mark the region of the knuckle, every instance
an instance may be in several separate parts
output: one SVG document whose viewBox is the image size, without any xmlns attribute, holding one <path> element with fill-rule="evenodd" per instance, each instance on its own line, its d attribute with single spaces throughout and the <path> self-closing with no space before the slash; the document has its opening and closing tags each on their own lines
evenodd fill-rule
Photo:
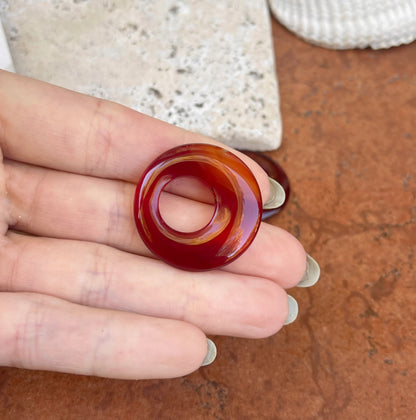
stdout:
<svg viewBox="0 0 416 420">
<path fill-rule="evenodd" d="M 37 299 L 28 298 L 26 308 L 21 313 L 21 317 L 17 320 L 16 327 L 14 331 L 12 350 L 10 356 L 10 366 L 30 368 L 36 367 L 39 361 L 41 353 L 41 345 L 44 339 L 48 337 L 51 332 L 49 326 L 48 307 Z"/>
<path fill-rule="evenodd" d="M 126 190 L 128 184 L 120 181 L 114 189 L 114 199 L 109 203 L 107 219 L 107 225 L 105 231 L 105 243 L 109 245 L 113 245 L 115 241 L 118 243 L 123 243 L 125 234 L 124 226 L 126 222 L 126 209 L 130 207 L 130 202 L 126 202 L 130 197 Z M 114 238 L 116 235 L 116 240 Z"/>
<path fill-rule="evenodd" d="M 6 173 L 5 166 L 3 162 L 3 155 L 0 147 L 0 246 L 1 244 L 1 239 L 7 232 L 9 227 L 10 217 L 11 210 L 10 201 L 8 197 L 6 185 Z"/>
<path fill-rule="evenodd" d="M 86 135 L 86 139 L 85 144 L 86 146 L 84 168 L 86 175 L 91 175 L 102 172 L 106 165 L 111 152 L 112 144 L 111 128 L 112 124 L 112 116 L 108 109 L 106 101 L 99 98 L 95 98 L 95 106 Z"/>
<path fill-rule="evenodd" d="M 79 301 L 83 305 L 99 307 L 107 307 L 109 304 L 110 290 L 113 284 L 114 270 L 110 262 L 111 260 L 107 247 L 102 245 L 96 244 L 90 254 L 87 264 L 81 283 Z"/>
<path fill-rule="evenodd" d="M 4 243 L 0 243 L 0 291 L 15 291 L 19 290 L 18 282 L 19 280 L 18 274 L 18 270 L 22 256 L 24 252 L 21 248 L 14 244 L 9 240 L 4 239 Z"/>
</svg>

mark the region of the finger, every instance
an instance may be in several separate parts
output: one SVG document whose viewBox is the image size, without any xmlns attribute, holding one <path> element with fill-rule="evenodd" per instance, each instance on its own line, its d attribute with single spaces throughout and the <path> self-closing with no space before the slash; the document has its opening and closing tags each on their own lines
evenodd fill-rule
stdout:
<svg viewBox="0 0 416 420">
<path fill-rule="evenodd" d="M 186 143 L 210 143 L 225 146 L 201 135 L 191 133 L 179 128 L 139 113 L 117 104 L 84 95 L 0 70 L 0 144 L 6 157 L 15 160 L 70 172 L 137 182 L 140 175 L 152 160 L 163 152 L 175 146 Z M 236 152 L 250 167 L 257 179 L 265 202 L 268 198 L 269 184 L 266 174 L 256 163 L 243 154 Z"/>
<path fill-rule="evenodd" d="M 147 256 L 151 255 L 137 232 L 132 213 L 133 205 L 134 185 L 123 182 L 71 174 L 8 161 L 5 164 L 7 179 L 8 198 L 11 204 L 11 222 L 17 230 L 41 236 L 81 240 L 106 244 L 122 250 Z M 243 255 L 224 269 L 237 273 L 267 278 L 272 280 L 286 288 L 297 284 L 305 271 L 306 255 L 301 245 L 294 237 L 283 230 L 263 223 L 253 243 Z M 214 207 L 165 193 L 161 201 L 161 207 L 169 210 L 161 213 L 168 224 L 179 231 L 194 231 L 206 224 L 212 215 Z"/>
<path fill-rule="evenodd" d="M 203 333 L 193 326 L 184 322 L 152 318 L 130 313 L 91 308 L 71 303 L 49 296 L 33 294 L 9 293 L 0 293 L 1 314 L 0 321 L 0 365 L 28 368 L 125 379 L 163 378 L 181 376 L 196 370 L 201 364 L 207 352 L 207 342 Z"/>
<path fill-rule="evenodd" d="M 19 292 L 36 292 L 55 296 L 84 305 L 134 312 L 150 316 L 182 320 L 194 324 L 207 333 L 256 338 L 268 336 L 278 331 L 284 323 L 288 312 L 288 298 L 283 289 L 269 280 L 219 271 L 213 271 L 201 273 L 187 272 L 173 268 L 159 261 L 118 251 L 105 246 L 82 242 L 31 237 L 9 233 L 10 243 L 0 249 L 0 256 L 3 263 L 0 269 L 0 290 Z"/>
<path fill-rule="evenodd" d="M 2 152 L 0 147 L 0 246 L 1 244 L 1 239 L 6 232 L 7 232 L 10 215 L 10 203 L 8 199 L 7 200 L 6 179 L 5 169 L 2 164 L 3 158 Z"/>
</svg>

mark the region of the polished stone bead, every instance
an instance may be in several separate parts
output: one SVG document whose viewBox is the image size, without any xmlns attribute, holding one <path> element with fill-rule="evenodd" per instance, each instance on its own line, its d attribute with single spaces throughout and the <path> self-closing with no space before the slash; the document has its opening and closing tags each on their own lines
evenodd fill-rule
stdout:
<svg viewBox="0 0 416 420">
<path fill-rule="evenodd" d="M 290 183 L 288 178 L 285 172 L 277 162 L 268 156 L 262 153 L 258 152 L 246 151 L 241 151 L 259 164 L 263 168 L 267 175 L 277 181 L 283 188 L 285 192 L 286 197 L 284 203 L 280 206 L 276 208 L 272 209 L 263 210 L 262 220 L 267 219 L 277 214 L 284 208 L 288 201 L 290 194 Z"/>
<path fill-rule="evenodd" d="M 232 153 L 222 148 L 207 144 L 189 144 L 179 146 L 164 153 L 151 163 L 143 175 L 137 186 L 134 202 L 134 215 L 137 228 L 144 242 L 151 251 L 167 263 L 182 269 L 198 271 L 218 268 L 235 260 L 246 250 L 256 236 L 261 220 L 262 208 L 261 193 L 255 177 L 245 163 Z M 168 184 L 177 177 L 197 177 L 209 186 L 215 198 L 215 208 L 213 216 L 206 226 L 194 232 L 181 232 L 172 228 L 163 220 L 159 208 L 159 197 Z"/>
</svg>

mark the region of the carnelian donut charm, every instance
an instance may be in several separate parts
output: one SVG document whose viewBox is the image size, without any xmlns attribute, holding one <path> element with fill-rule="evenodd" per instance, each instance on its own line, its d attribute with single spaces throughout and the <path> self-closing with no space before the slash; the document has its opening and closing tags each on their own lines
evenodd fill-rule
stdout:
<svg viewBox="0 0 416 420">
<path fill-rule="evenodd" d="M 279 164 L 274 160 L 268 156 L 260 152 L 256 152 L 243 150 L 239 150 L 258 163 L 267 174 L 271 178 L 278 182 L 283 188 L 285 192 L 285 200 L 283 204 L 279 207 L 267 210 L 263 209 L 262 218 L 263 221 L 279 213 L 286 205 L 289 199 L 290 195 L 290 183 L 288 178 L 285 172 Z"/>
<path fill-rule="evenodd" d="M 256 236 L 261 221 L 262 209 L 261 193 L 255 177 L 247 166 L 234 154 L 220 147 L 207 144 L 189 144 L 176 147 L 162 154 L 147 168 L 137 186 L 134 201 L 134 217 L 138 231 L 147 247 L 164 261 L 172 265 L 186 270 L 199 271 L 217 268 L 232 262 L 246 250 Z M 194 232 L 180 232 L 170 227 L 163 219 L 159 210 L 159 197 L 167 185 L 174 179 L 183 176 L 196 177 L 208 184 L 214 196 L 215 202 L 214 214 L 206 226 Z"/>
</svg>

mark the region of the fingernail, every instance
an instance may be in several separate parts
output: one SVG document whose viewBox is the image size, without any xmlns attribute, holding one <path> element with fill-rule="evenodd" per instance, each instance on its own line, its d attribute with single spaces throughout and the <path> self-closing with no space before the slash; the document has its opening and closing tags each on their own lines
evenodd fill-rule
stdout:
<svg viewBox="0 0 416 420">
<path fill-rule="evenodd" d="M 270 190 L 270 194 L 268 199 L 264 205 L 263 204 L 263 209 L 267 210 L 268 209 L 274 209 L 279 207 L 282 206 L 285 201 L 286 195 L 284 189 L 277 181 L 270 177 L 269 176 Z"/>
<path fill-rule="evenodd" d="M 207 338 L 207 353 L 205 358 L 201 365 L 202 366 L 206 366 L 210 364 L 215 360 L 217 353 L 217 349 L 213 341 Z"/>
<path fill-rule="evenodd" d="M 287 325 L 293 322 L 294 322 L 297 317 L 298 313 L 298 306 L 297 302 L 292 296 L 288 295 L 288 314 L 285 322 L 284 325 Z"/>
<path fill-rule="evenodd" d="M 309 255 L 307 255 L 306 268 L 305 272 L 301 280 L 297 285 L 297 287 L 310 287 L 314 285 L 319 280 L 320 274 L 320 268 L 317 262 Z"/>
</svg>

